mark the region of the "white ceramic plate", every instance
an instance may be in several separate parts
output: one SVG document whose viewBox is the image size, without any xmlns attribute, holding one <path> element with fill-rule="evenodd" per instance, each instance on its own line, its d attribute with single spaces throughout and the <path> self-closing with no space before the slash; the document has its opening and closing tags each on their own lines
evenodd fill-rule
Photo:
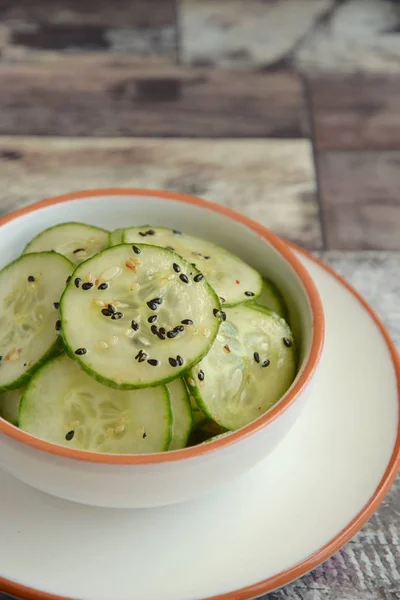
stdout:
<svg viewBox="0 0 400 600">
<path fill-rule="evenodd" d="M 199 500 L 169 507 L 134 511 L 95 509 L 58 500 L 28 487 L 4 473 L 0 473 L 0 576 L 0 589 L 36 599 L 67 597 L 82 600 L 188 600 L 211 598 L 242 600 L 265 593 L 298 577 L 330 556 L 358 530 L 380 502 L 394 478 L 400 455 L 399 422 L 398 359 L 384 331 L 364 304 L 337 278 L 311 258 L 301 255 L 317 284 L 326 308 L 326 348 L 312 397 L 292 430 L 270 457 L 246 475 L 215 493 Z"/>
</svg>

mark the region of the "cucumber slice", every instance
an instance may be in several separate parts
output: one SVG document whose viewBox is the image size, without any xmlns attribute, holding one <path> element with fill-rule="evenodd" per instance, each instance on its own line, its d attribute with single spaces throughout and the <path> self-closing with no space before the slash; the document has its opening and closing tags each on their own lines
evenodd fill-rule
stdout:
<svg viewBox="0 0 400 600">
<path fill-rule="evenodd" d="M 280 291 L 275 284 L 275 283 L 268 279 L 263 279 L 262 291 L 260 296 L 256 299 L 256 304 L 266 307 L 277 314 L 281 317 L 287 320 L 287 315 L 288 313 L 286 305 L 282 295 Z"/>
<path fill-rule="evenodd" d="M 0 311 L 0 389 L 15 389 L 21 387 L 43 360 L 47 359 L 56 348 L 58 335 L 56 325 L 59 318 L 58 311 L 55 307 L 64 289 L 67 278 L 73 270 L 73 266 L 65 257 L 53 252 L 45 252 L 24 255 L 0 271 L 0 301 L 2 305 Z"/>
<path fill-rule="evenodd" d="M 94 226 L 81 223 L 70 222 L 60 224 L 47 229 L 37 235 L 31 241 L 24 250 L 24 254 L 35 252 L 52 251 L 58 252 L 67 258 L 74 264 L 79 264 L 96 254 L 108 246 L 109 242 L 109 232 Z"/>
<path fill-rule="evenodd" d="M 198 405 L 194 396 L 190 395 L 189 397 L 191 405 L 193 423 L 192 428 L 193 430 L 198 429 L 199 426 L 205 421 L 206 421 L 207 417 Z"/>
<path fill-rule="evenodd" d="M 256 298 L 261 294 L 262 280 L 260 274 L 235 255 L 220 247 L 208 241 L 173 230 L 161 227 L 140 226 L 126 229 L 123 236 L 123 241 L 127 243 L 136 243 L 147 241 L 152 244 L 172 249 L 178 254 L 196 266 L 205 276 L 218 295 L 225 306 L 233 306 Z"/>
<path fill-rule="evenodd" d="M 172 450 L 185 448 L 192 428 L 192 413 L 187 388 L 182 378 L 178 378 L 167 385 L 168 390 L 170 394 L 170 399 L 173 417 L 172 436 L 169 449 Z"/>
<path fill-rule="evenodd" d="M 172 252 L 156 246 L 144 245 L 119 245 L 105 250 L 78 267 L 64 293 L 60 304 L 63 338 L 69 354 L 90 374 L 106 385 L 121 389 L 132 389 L 166 383 L 176 378 L 205 355 L 217 334 L 223 313 L 214 291 L 194 267 Z"/>
<path fill-rule="evenodd" d="M 51 442 L 77 449 L 116 454 L 139 454 L 168 450 L 171 438 L 172 416 L 168 390 L 165 386 L 134 391 L 119 391 L 99 384 L 85 373 L 71 360 L 64 355 L 47 362 L 33 378 L 22 398 L 19 415 L 19 425 L 24 431 Z"/>
<path fill-rule="evenodd" d="M 296 356 L 293 337 L 290 328 L 282 318 L 267 309 L 253 305 L 243 305 L 226 310 L 227 320 L 222 325 L 213 346 L 205 358 L 193 368 L 186 380 L 190 390 L 199 405 L 207 416 L 226 429 L 235 430 L 254 420 L 276 403 L 288 389 L 296 375 Z"/>
<path fill-rule="evenodd" d="M 18 426 L 18 417 L 20 401 L 23 393 L 22 388 L 17 390 L 12 390 L 3 392 L 0 396 L 0 417 L 1 417 L 14 425 Z"/>
<path fill-rule="evenodd" d="M 109 246 L 113 246 L 121 244 L 124 231 L 122 227 L 111 232 L 109 236 Z"/>
</svg>

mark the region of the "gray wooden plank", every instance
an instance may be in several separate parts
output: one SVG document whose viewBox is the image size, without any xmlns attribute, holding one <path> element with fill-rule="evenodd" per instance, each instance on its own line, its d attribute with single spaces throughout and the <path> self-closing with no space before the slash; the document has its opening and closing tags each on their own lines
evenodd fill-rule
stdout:
<svg viewBox="0 0 400 600">
<path fill-rule="evenodd" d="M 307 140 L 250 140 L 142 139 L 85 139 L 29 138 L 1 137 L 0 142 L 0 212 L 4 213 L 39 199 L 75 190 L 103 187 L 140 187 L 175 190 L 201 196 L 228 206 L 244 213 L 281 234 L 305 246 L 317 248 L 321 246 L 321 234 L 315 192 L 315 184 L 310 145 Z"/>
</svg>

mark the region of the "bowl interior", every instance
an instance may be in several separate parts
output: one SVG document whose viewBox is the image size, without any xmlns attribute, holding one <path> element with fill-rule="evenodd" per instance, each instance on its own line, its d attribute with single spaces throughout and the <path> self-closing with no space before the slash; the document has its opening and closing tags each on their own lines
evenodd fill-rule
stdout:
<svg viewBox="0 0 400 600">
<path fill-rule="evenodd" d="M 272 278 L 283 292 L 289 308 L 291 324 L 299 346 L 300 356 L 298 377 L 305 365 L 310 349 L 312 338 L 313 319 L 309 300 L 300 278 L 289 262 L 264 238 L 247 226 L 225 215 L 206 207 L 189 204 L 176 200 L 154 196 L 136 195 L 127 193 L 126 195 L 95 196 L 53 204 L 20 216 L 4 225 L 1 230 L 0 243 L 0 269 L 17 257 L 31 238 L 48 227 L 67 221 L 79 221 L 110 229 L 133 225 L 150 224 L 176 228 L 216 243 L 235 253 L 255 268 L 264 276 Z"/>
</svg>

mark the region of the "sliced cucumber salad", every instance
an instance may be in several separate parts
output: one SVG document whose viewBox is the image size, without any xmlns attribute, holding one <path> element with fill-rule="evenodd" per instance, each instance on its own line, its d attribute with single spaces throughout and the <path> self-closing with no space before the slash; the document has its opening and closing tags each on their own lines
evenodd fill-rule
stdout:
<svg viewBox="0 0 400 600">
<path fill-rule="evenodd" d="M 54 251 L 65 256 L 74 264 L 79 264 L 83 262 L 108 246 L 110 236 L 109 232 L 94 226 L 73 222 L 56 225 L 36 235 L 25 248 L 24 253 L 40 252 L 47 251 Z"/>
<path fill-rule="evenodd" d="M 221 326 L 216 340 L 208 354 L 193 368 L 187 378 L 188 385 L 202 411 L 211 419 L 226 429 L 235 430 L 255 419 L 265 412 L 280 399 L 290 386 L 296 373 L 296 355 L 292 333 L 284 320 L 274 313 L 265 308 L 244 305 L 226 310 L 227 319 Z"/>
<path fill-rule="evenodd" d="M 59 444 L 67 442 L 69 446 L 76 449 L 125 454 L 149 452 L 160 452 L 168 449 L 171 441 L 172 423 L 172 415 L 168 389 L 164 386 L 133 391 L 119 391 L 97 383 L 66 356 L 60 356 L 48 362 L 33 378 L 22 398 L 19 414 L 19 427 L 29 433 Z"/>
<path fill-rule="evenodd" d="M 72 222 L 55 225 L 36 236 L 25 249 L 23 255 L 0 271 L 0 417 L 34 436 L 76 449 L 102 453 L 133 454 L 173 451 L 220 438 L 256 419 L 271 408 L 287 391 L 296 376 L 296 343 L 286 319 L 287 311 L 285 300 L 274 282 L 260 274 L 238 257 L 217 245 L 174 229 L 149 225 L 115 229 L 112 233 L 90 225 Z"/>
<path fill-rule="evenodd" d="M 231 306 L 256 298 L 260 295 L 262 287 L 262 279 L 259 273 L 239 258 L 226 250 L 212 243 L 184 233 L 180 231 L 159 227 L 142 226 L 126 229 L 123 235 L 123 241 L 130 243 L 148 243 L 163 247 L 175 252 L 197 267 L 205 276 L 220 298 L 222 305 Z"/>
<path fill-rule="evenodd" d="M 24 255 L 9 265 L 0 272 L 0 358 L 0 389 L 15 389 L 21 387 L 44 360 L 50 356 L 56 349 L 58 334 L 56 325 L 59 318 L 58 310 L 55 308 L 65 287 L 66 280 L 73 271 L 73 266 L 65 257 L 53 252 L 45 252 Z"/>
</svg>

